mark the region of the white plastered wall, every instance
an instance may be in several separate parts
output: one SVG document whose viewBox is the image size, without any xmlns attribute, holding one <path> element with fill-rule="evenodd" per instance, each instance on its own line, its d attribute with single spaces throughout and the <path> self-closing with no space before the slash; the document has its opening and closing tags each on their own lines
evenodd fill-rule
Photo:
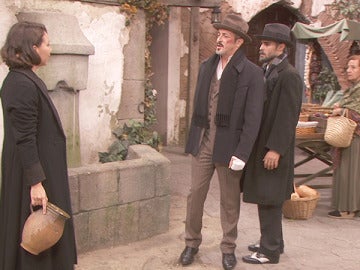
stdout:
<svg viewBox="0 0 360 270">
<path fill-rule="evenodd" d="M 0 33 L 0 44 L 3 45 L 8 30 L 13 23 L 17 22 L 15 14 L 20 11 L 52 12 L 56 11 L 75 16 L 79 23 L 81 29 L 86 37 L 95 46 L 95 54 L 89 57 L 89 65 L 87 89 L 80 91 L 80 101 L 79 108 L 81 155 L 82 164 L 90 164 L 98 161 L 98 152 L 106 151 L 113 139 L 111 132 L 110 124 L 115 118 L 115 114 L 119 107 L 122 87 L 124 59 L 123 48 L 128 42 L 129 30 L 125 26 L 125 16 L 119 12 L 119 7 L 89 4 L 78 2 L 46 0 L 0 0 L 0 20 L 1 24 Z M 0 69 L 0 81 L 2 82 L 7 72 L 7 67 L 1 62 Z M 3 135 L 2 120 L 0 135 Z"/>
</svg>

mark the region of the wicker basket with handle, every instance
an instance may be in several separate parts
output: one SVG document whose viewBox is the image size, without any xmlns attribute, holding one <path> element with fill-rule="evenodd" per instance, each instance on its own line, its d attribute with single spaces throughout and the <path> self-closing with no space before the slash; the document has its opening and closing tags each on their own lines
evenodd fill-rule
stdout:
<svg viewBox="0 0 360 270">
<path fill-rule="evenodd" d="M 346 108 L 340 116 L 333 116 L 328 118 L 324 138 L 327 143 L 335 147 L 341 147 L 345 148 L 350 146 L 357 123 L 347 117 L 348 111 Z"/>
</svg>

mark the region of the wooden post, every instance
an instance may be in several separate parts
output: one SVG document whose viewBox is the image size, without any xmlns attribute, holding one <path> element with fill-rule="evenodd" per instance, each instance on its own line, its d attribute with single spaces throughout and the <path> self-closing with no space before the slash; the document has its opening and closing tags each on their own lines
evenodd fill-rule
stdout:
<svg viewBox="0 0 360 270">
<path fill-rule="evenodd" d="M 189 50 L 188 73 L 188 84 L 187 111 L 186 115 L 187 129 L 189 128 L 192 115 L 193 111 L 194 95 L 197 81 L 197 77 L 199 66 L 199 40 L 200 42 L 199 33 L 199 21 L 200 7 L 192 7 L 191 10 L 190 33 L 189 43 Z"/>
</svg>

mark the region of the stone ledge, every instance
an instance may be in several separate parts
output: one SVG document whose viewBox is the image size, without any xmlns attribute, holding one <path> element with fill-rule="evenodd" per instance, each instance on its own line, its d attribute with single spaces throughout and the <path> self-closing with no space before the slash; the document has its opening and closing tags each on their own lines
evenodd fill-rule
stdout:
<svg viewBox="0 0 360 270">
<path fill-rule="evenodd" d="M 170 161 L 148 145 L 134 145 L 129 148 L 128 160 L 101 164 L 96 164 L 69 169 L 69 181 L 78 252 L 83 252 L 141 240 L 167 231 L 169 226 L 170 190 L 169 186 L 170 174 Z"/>
</svg>

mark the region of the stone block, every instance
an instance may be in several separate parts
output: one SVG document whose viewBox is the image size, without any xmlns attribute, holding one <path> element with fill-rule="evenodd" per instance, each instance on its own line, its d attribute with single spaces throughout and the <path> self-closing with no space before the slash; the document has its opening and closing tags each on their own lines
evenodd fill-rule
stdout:
<svg viewBox="0 0 360 270">
<path fill-rule="evenodd" d="M 87 174 L 83 174 L 79 175 L 80 197 L 80 210 L 90 210 L 102 208 L 107 207 L 118 204 L 118 175 L 119 173 L 117 169 L 107 170 L 96 172 L 92 172 Z"/>
<path fill-rule="evenodd" d="M 100 209 L 89 212 L 89 237 L 91 240 L 88 245 L 90 249 L 108 247 L 112 246 L 116 243 L 114 236 L 118 230 L 118 226 L 120 223 L 119 219 L 118 206 L 109 207 Z"/>
<path fill-rule="evenodd" d="M 156 178 L 155 187 L 155 196 L 162 196 L 170 194 L 170 174 L 171 176 L 170 169 L 170 161 L 164 156 L 153 148 L 145 148 L 140 145 L 132 145 L 132 150 L 137 156 L 141 156 L 141 158 L 149 162 L 153 163 L 155 172 L 155 180 Z"/>
<path fill-rule="evenodd" d="M 152 199 L 139 202 L 140 205 L 139 210 L 139 240 L 148 238 L 155 235 L 166 232 L 169 228 L 169 218 L 170 200 L 170 196 L 166 196 L 162 197 L 157 197 Z"/>
<path fill-rule="evenodd" d="M 117 113 L 117 119 L 121 120 L 128 119 L 143 119 L 143 112 L 144 108 L 143 104 L 144 98 L 144 80 L 124 80 L 122 87 L 121 99 L 118 112 Z"/>
<path fill-rule="evenodd" d="M 48 64 L 42 68 L 37 71 L 37 74 L 43 79 L 49 90 L 54 90 L 58 82 L 62 80 L 66 82 L 68 86 L 73 88 L 75 91 L 82 90 L 86 89 L 87 85 L 88 73 L 88 56 L 80 55 L 52 55 L 49 60 Z"/>
<path fill-rule="evenodd" d="M 38 71 L 39 76 L 42 78 L 49 89 L 54 89 L 58 81 L 66 79 L 67 84 L 77 90 L 81 90 L 86 89 L 87 85 L 88 71 L 88 56 L 95 53 L 94 47 L 88 40 L 80 28 L 77 18 L 74 16 L 56 12 L 21 12 L 17 14 L 18 21 L 32 21 L 45 24 L 50 37 L 52 50 L 52 56 L 46 66 Z"/>
<path fill-rule="evenodd" d="M 156 177 L 156 181 L 155 186 L 156 186 L 155 191 L 155 196 L 164 196 L 170 194 L 170 178 L 168 177 Z"/>
<path fill-rule="evenodd" d="M 77 247 L 78 252 L 84 252 L 90 250 L 90 244 L 92 241 L 89 236 L 89 213 L 91 212 L 82 212 L 84 213 L 79 213 L 73 216 L 73 220 L 74 224 L 76 241 Z"/>
<path fill-rule="evenodd" d="M 155 196 L 155 177 L 154 166 L 150 162 L 146 162 L 145 160 L 140 159 L 138 160 L 133 160 L 131 166 L 125 167 L 120 170 L 119 193 L 119 201 L 124 204 L 125 203 L 141 200 L 147 199 L 151 198 Z"/>
<path fill-rule="evenodd" d="M 78 175 L 74 173 L 69 172 L 69 176 L 68 174 L 69 180 L 69 186 L 71 201 L 72 213 L 75 214 L 79 212 L 79 203 L 80 201 L 79 190 Z"/>
<path fill-rule="evenodd" d="M 42 23 L 46 26 L 48 32 L 51 40 L 52 54 L 63 54 L 86 55 L 91 55 L 95 53 L 94 47 L 89 41 L 84 34 L 80 28 L 79 23 L 76 17 L 72 15 L 67 14 L 58 12 L 19 12 L 16 16 L 19 21 L 32 21 Z"/>
<path fill-rule="evenodd" d="M 168 231 L 169 225 L 170 191 L 168 186 L 170 175 L 170 162 L 158 152 L 149 146 L 145 145 L 130 146 L 129 150 L 133 159 L 102 164 L 95 164 L 69 169 L 69 180 L 74 217 L 76 238 L 79 253 L 121 244 L 125 244 L 147 238 Z"/>
<path fill-rule="evenodd" d="M 131 30 L 128 43 L 124 47 L 124 80 L 143 80 L 145 77 L 145 30 L 146 32 L 145 23 L 145 14 L 143 11 L 139 10 L 136 17 L 133 18 L 130 25 Z"/>
<path fill-rule="evenodd" d="M 170 179 L 171 175 L 170 170 L 170 161 L 167 159 L 162 158 L 162 155 L 157 155 L 161 157 L 159 157 L 151 160 L 154 162 L 155 169 L 156 187 L 156 196 L 162 196 L 170 194 Z"/>
<path fill-rule="evenodd" d="M 115 229 L 115 237 L 118 244 L 125 244 L 139 240 L 138 236 L 139 226 L 139 202 L 135 202 L 123 205 L 118 207 L 119 222 Z"/>
</svg>

